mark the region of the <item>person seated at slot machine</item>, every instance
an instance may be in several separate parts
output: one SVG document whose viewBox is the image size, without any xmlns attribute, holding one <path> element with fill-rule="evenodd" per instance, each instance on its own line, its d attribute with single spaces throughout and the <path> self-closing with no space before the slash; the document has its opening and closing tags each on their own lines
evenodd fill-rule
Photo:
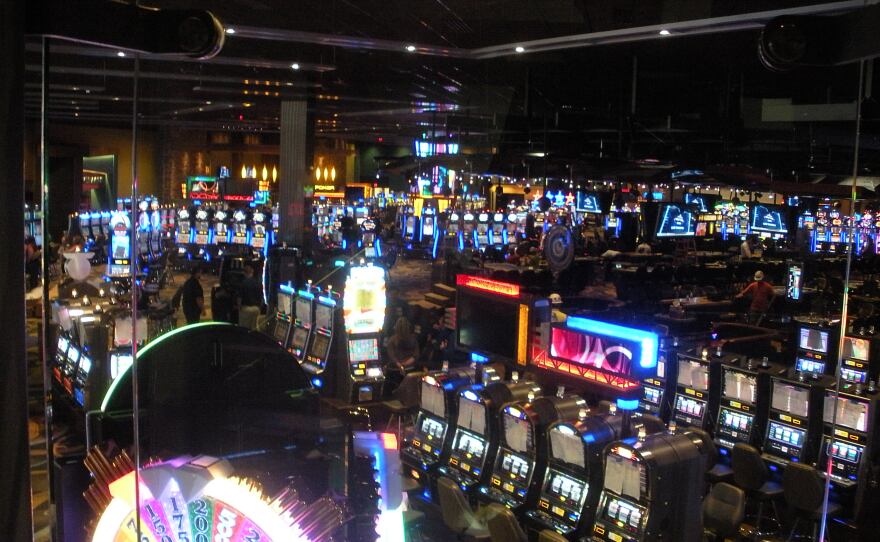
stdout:
<svg viewBox="0 0 880 542">
<path fill-rule="evenodd" d="M 764 273 L 760 270 L 755 272 L 753 281 L 734 297 L 737 299 L 750 295 L 751 299 L 748 315 L 748 323 L 759 326 L 775 298 L 775 293 L 772 285 L 765 281 Z"/>
<path fill-rule="evenodd" d="M 204 295 L 200 280 L 202 273 L 202 269 L 198 264 L 192 267 L 190 276 L 181 288 L 181 307 L 188 324 L 198 323 L 204 311 Z"/>
<path fill-rule="evenodd" d="M 393 334 L 388 340 L 386 347 L 387 356 L 386 371 L 386 377 L 392 381 L 391 389 L 395 389 L 405 374 L 415 368 L 416 361 L 419 357 L 419 350 L 418 337 L 413 331 L 412 325 L 405 317 L 401 316 L 396 321 Z"/>
<path fill-rule="evenodd" d="M 426 371 L 433 371 L 441 369 L 444 361 L 449 361 L 449 345 L 450 331 L 445 328 L 443 324 L 443 318 L 441 317 L 433 322 L 430 329 L 427 333 L 423 348 L 420 348 L 420 356 L 418 365 Z"/>
<path fill-rule="evenodd" d="M 256 329 L 261 310 L 262 302 L 262 287 L 259 281 L 255 277 L 255 271 L 253 265 L 247 264 L 243 268 L 244 274 L 244 278 L 238 288 L 238 302 L 239 306 L 238 323 L 241 326 L 252 330 Z"/>
</svg>

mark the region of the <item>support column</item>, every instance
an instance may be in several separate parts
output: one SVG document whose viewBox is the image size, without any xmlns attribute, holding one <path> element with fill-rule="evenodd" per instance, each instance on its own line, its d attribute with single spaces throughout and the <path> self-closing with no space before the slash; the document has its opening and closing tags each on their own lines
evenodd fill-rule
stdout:
<svg viewBox="0 0 880 542">
<path fill-rule="evenodd" d="M 286 101 L 281 103 L 281 126 L 279 172 L 280 176 L 279 193 L 279 221 L 280 239 L 289 245 L 308 249 L 307 245 L 311 238 L 311 210 L 306 204 L 305 190 L 310 181 L 308 172 L 307 115 L 308 106 L 306 101 Z"/>
<path fill-rule="evenodd" d="M 6 541 L 21 542 L 32 540 L 32 518 L 30 496 L 30 471 L 27 396 L 27 374 L 25 344 L 24 257 L 21 243 L 24 235 L 24 188 L 23 173 L 24 107 L 23 90 L 25 2 L 0 2 L 0 76 L 0 174 L 3 186 L 0 192 L 0 230 L 9 241 L 9 247 L 0 260 L 0 305 L 4 310 L 3 324 L 0 329 L 0 377 L 4 390 L 0 405 L 0 426 L 4 435 L 0 453 L 0 531 Z"/>
</svg>

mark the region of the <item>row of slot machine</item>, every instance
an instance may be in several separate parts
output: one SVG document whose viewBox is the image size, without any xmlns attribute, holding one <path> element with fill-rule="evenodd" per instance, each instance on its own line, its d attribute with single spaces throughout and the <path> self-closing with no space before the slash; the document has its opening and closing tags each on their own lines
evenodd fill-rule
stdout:
<svg viewBox="0 0 880 542">
<path fill-rule="evenodd" d="M 840 370 L 841 387 L 838 393 L 834 390 L 838 355 L 834 330 L 817 322 L 805 322 L 798 325 L 796 356 L 792 367 L 727 352 L 702 348 L 698 351 L 678 344 L 662 344 L 658 374 L 644 380 L 644 394 L 639 403 L 639 412 L 656 416 L 678 427 L 694 427 L 710 432 L 719 451 L 720 473 L 729 468 L 732 449 L 738 443 L 750 444 L 760 450 L 771 472 L 779 480 L 787 465 L 793 462 L 812 465 L 820 472 L 825 473 L 830 461 L 831 499 L 841 504 L 843 512 L 831 524 L 852 539 L 859 539 L 857 534 L 877 522 L 870 514 L 880 502 L 877 490 L 877 469 L 880 463 L 876 417 L 880 395 L 875 385 L 879 370 L 871 361 L 879 355 L 880 337 L 851 331 L 844 339 Z"/>
<path fill-rule="evenodd" d="M 43 243 L 43 232 L 42 228 L 43 214 L 39 205 L 32 205 L 26 204 L 25 207 L 24 217 L 25 221 L 25 236 L 33 238 L 37 246 L 42 247 Z"/>
<path fill-rule="evenodd" d="M 635 378 L 654 374 L 659 340 L 654 333 L 595 320 L 569 316 L 564 323 L 550 323 L 547 301 L 530 298 L 514 285 L 479 277 L 458 275 L 456 341 L 458 348 L 470 353 L 472 365 L 428 373 L 420 379 L 420 406 L 412 432 L 405 436 L 400 450 L 405 474 L 421 485 L 421 498 L 432 502 L 438 498 L 438 479 L 448 478 L 456 482 L 473 505 L 502 504 L 513 512 L 532 540 L 543 530 L 553 530 L 572 541 L 701 540 L 700 523 L 692 521 L 693 510 L 700 508 L 704 473 L 710 466 L 713 446 L 707 433 L 697 428 L 681 428 L 671 432 L 658 417 L 634 414 L 641 388 Z M 530 376 L 519 379 L 520 369 Z M 663 483 L 672 478 L 677 484 Z"/>
<path fill-rule="evenodd" d="M 339 246 L 343 245 L 342 224 L 342 218 L 347 215 L 353 218 L 357 227 L 363 228 L 364 222 L 372 216 L 372 201 L 360 201 L 355 204 L 346 203 L 341 200 L 328 200 L 319 202 L 313 206 L 312 221 L 313 230 L 318 239 L 329 237 L 330 241 Z"/>
<path fill-rule="evenodd" d="M 467 249 L 483 251 L 490 247 L 503 251 L 514 248 L 526 235 L 526 227 L 528 214 L 526 211 L 496 212 L 449 209 L 438 215 L 435 209 L 427 207 L 422 210 L 421 216 L 416 216 L 410 207 L 403 214 L 401 229 L 405 243 L 411 248 L 420 248 L 434 258 L 448 251 L 463 251 Z"/>
<path fill-rule="evenodd" d="M 380 352 L 381 332 L 385 322 L 386 282 L 385 270 L 379 266 L 367 265 L 349 267 L 342 295 L 330 289 L 322 290 L 309 283 L 300 290 L 288 285 L 281 285 L 278 292 L 275 320 L 272 333 L 275 339 L 292 354 L 303 369 L 311 375 L 312 385 L 327 396 L 334 397 L 348 404 L 366 403 L 381 399 L 385 382 L 385 377 Z"/>
<path fill-rule="evenodd" d="M 176 210 L 176 228 L 175 239 L 179 253 L 190 259 L 196 258 L 210 261 L 233 247 L 251 250 L 265 257 L 270 247 L 274 244 L 278 223 L 277 212 L 267 207 L 260 207 L 250 210 L 241 208 L 232 210 L 201 205 L 192 207 L 184 207 Z"/>
<path fill-rule="evenodd" d="M 836 254 L 846 254 L 848 244 L 852 243 L 854 253 L 861 256 L 868 250 L 877 253 L 877 236 L 880 229 L 880 216 L 869 211 L 851 216 L 844 215 L 838 209 L 831 207 L 820 207 L 813 213 L 808 211 L 799 217 L 799 226 L 808 233 L 810 250 L 815 253 Z"/>
</svg>

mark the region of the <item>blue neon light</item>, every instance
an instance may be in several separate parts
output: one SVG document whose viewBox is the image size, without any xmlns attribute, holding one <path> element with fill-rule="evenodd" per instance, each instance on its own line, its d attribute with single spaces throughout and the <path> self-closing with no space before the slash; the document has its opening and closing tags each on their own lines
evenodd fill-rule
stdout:
<svg viewBox="0 0 880 542">
<path fill-rule="evenodd" d="M 380 239 L 377 238 L 375 241 L 374 246 L 375 244 L 376 252 L 378 257 L 382 257 L 382 253 Z"/>
<path fill-rule="evenodd" d="M 343 260 L 335 260 L 334 263 L 334 267 L 338 267 L 337 268 L 341 267 L 345 267 L 345 261 Z"/>
<path fill-rule="evenodd" d="M 324 304 L 332 306 L 336 306 L 336 304 L 337 304 L 335 300 L 331 298 L 323 296 L 318 297 L 318 301 Z"/>
<path fill-rule="evenodd" d="M 595 443 L 596 439 L 594 434 L 590 433 L 587 433 L 582 436 L 582 439 L 585 443 L 590 444 Z"/>
<path fill-rule="evenodd" d="M 458 235 L 458 241 L 459 251 L 463 251 L 464 249 L 464 244 L 463 233 L 460 231 Z"/>
<path fill-rule="evenodd" d="M 296 292 L 298 296 L 309 299 L 314 299 L 315 295 L 311 292 L 303 290 L 300 290 Z M 291 291 L 292 293 L 292 288 Z"/>
<path fill-rule="evenodd" d="M 289 294 L 293 295 L 295 292 L 293 288 L 289 285 L 285 284 L 281 284 L 279 287 L 280 291 Z"/>
<path fill-rule="evenodd" d="M 347 249 L 347 241 L 348 240 L 344 239 L 342 241 L 342 249 L 345 250 Z"/>
<path fill-rule="evenodd" d="M 639 405 L 638 399 L 628 399 L 616 398 L 616 404 L 619 409 L 629 411 L 633 411 L 637 409 Z"/>
<path fill-rule="evenodd" d="M 317 377 L 313 377 L 311 381 L 312 385 L 316 388 L 322 388 L 323 384 L 323 380 Z"/>
<path fill-rule="evenodd" d="M 502 242 L 504 245 L 508 245 L 508 232 L 506 228 L 502 231 Z"/>
<path fill-rule="evenodd" d="M 471 361 L 477 363 L 487 363 L 489 360 L 489 358 L 485 356 L 479 354 L 475 352 L 472 352 L 470 356 Z"/>
<path fill-rule="evenodd" d="M 436 259 L 437 255 L 438 245 L 440 235 L 434 235 L 434 238 L 432 252 L 432 259 Z M 377 243 L 378 245 L 378 240 Z"/>
<path fill-rule="evenodd" d="M 638 341 L 641 345 L 641 358 L 638 363 L 644 368 L 652 368 L 657 366 L 659 338 L 656 333 L 638 329 L 586 318 L 569 316 L 566 320 L 567 327 L 593 334 L 599 334 L 625 340 Z"/>
</svg>

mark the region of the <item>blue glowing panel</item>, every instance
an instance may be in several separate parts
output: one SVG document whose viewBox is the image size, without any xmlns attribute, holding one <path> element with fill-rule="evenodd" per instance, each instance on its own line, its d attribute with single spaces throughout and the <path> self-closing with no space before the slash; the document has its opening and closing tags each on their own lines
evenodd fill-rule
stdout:
<svg viewBox="0 0 880 542">
<path fill-rule="evenodd" d="M 656 367 L 659 343 L 658 334 L 644 330 L 592 319 L 569 316 L 566 321 L 566 327 L 578 330 L 590 335 L 635 343 L 640 346 L 638 354 L 638 364 L 641 368 L 648 369 Z"/>
</svg>

